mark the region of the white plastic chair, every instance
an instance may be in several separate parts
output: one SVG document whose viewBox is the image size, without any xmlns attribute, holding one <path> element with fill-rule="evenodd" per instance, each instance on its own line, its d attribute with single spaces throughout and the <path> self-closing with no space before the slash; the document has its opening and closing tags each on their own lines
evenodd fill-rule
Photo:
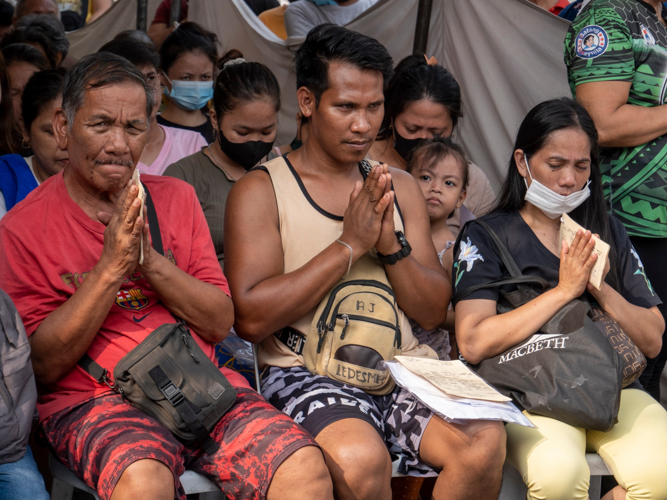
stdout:
<svg viewBox="0 0 667 500">
<path fill-rule="evenodd" d="M 99 500 L 96 491 L 89 487 L 84 483 L 69 469 L 50 454 L 49 457 L 49 467 L 53 476 L 53 482 L 51 492 L 51 500 L 72 500 L 73 494 L 75 488 L 90 494 L 97 500 Z M 199 500 L 223 500 L 225 497 L 219 487 L 209 479 L 192 471 L 187 471 L 179 478 L 186 494 L 199 494 Z"/>
</svg>

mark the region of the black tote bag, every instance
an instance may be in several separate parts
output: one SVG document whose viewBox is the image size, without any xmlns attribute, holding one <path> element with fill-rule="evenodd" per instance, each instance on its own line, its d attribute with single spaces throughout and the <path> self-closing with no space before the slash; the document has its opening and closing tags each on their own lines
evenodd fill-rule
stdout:
<svg viewBox="0 0 667 500">
<path fill-rule="evenodd" d="M 519 408 L 535 414 L 553 418 L 573 426 L 592 430 L 607 431 L 615 425 L 619 409 L 623 372 L 620 356 L 590 317 L 591 309 L 587 302 L 575 299 L 562 308 L 534 335 L 502 353 L 470 367 L 503 394 L 511 398 Z M 467 288 L 453 298 L 458 301 L 481 289 L 498 288 L 504 285 L 517 285 L 517 290 L 509 292 L 500 289 L 500 299 L 497 304 L 497 314 L 508 313 L 540 295 L 526 283 L 538 283 L 545 291 L 550 285 L 540 276 L 523 275 L 508 251 L 493 230 L 482 220 L 474 220 L 467 224 L 478 224 L 490 235 L 501 258 L 511 277 Z M 454 256 L 458 253 L 462 230 L 454 248 Z"/>
</svg>

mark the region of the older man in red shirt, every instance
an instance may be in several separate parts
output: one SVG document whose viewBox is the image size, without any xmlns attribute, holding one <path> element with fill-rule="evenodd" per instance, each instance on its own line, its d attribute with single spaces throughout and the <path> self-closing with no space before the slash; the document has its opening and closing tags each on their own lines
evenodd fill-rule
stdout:
<svg viewBox="0 0 667 500">
<path fill-rule="evenodd" d="M 238 392 L 235 403 L 210 432 L 219 450 L 207 456 L 200 446 L 179 442 L 166 428 L 96 380 L 76 363 L 86 354 L 112 373 L 117 362 L 162 324 L 174 322 L 174 315 L 186 321 L 201 348 L 214 361 L 214 344 L 225 337 L 233 322 L 233 308 L 226 280 L 218 264 L 206 221 L 193 189 L 179 180 L 154 176 L 142 177 L 158 216 L 164 256 L 153 249 L 138 194 L 138 187 L 130 179 L 145 144 L 153 96 L 140 71 L 123 58 L 104 52 L 85 57 L 66 77 L 62 103 L 53 120 L 57 144 L 69 152 L 69 166 L 41 185 L 4 217 L 0 224 L 0 286 L 13 298 L 30 338 L 34 368 L 40 392 L 39 408 L 42 431 L 58 458 L 104 499 L 186 499 L 178 478 L 187 468 L 213 478 L 228 497 L 244 499 L 332 498 L 332 485 L 320 450 L 306 432 L 250 389 L 239 374 L 221 369 Z M 142 265 L 138 261 L 141 241 L 145 252 Z"/>
</svg>

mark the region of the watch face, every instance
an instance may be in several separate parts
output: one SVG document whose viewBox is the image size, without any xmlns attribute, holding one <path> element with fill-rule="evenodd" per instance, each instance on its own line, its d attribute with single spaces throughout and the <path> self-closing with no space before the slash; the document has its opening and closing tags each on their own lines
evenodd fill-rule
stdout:
<svg viewBox="0 0 667 500">
<path fill-rule="evenodd" d="M 403 232 L 399 231 L 396 231 L 396 235 L 399 242 L 402 247 L 403 247 L 407 246 L 407 241 Z"/>
</svg>

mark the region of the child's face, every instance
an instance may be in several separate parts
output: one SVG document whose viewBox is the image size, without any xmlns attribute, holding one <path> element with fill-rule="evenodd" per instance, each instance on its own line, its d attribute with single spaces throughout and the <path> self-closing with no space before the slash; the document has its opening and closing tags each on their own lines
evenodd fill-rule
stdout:
<svg viewBox="0 0 667 500">
<path fill-rule="evenodd" d="M 426 201 L 429 217 L 431 221 L 447 218 L 454 210 L 462 205 L 467 193 L 463 188 L 462 168 L 457 160 L 453 155 L 449 155 L 443 160 L 428 168 L 421 167 L 419 160 L 412 171 L 412 175 L 416 178 Z"/>
</svg>

